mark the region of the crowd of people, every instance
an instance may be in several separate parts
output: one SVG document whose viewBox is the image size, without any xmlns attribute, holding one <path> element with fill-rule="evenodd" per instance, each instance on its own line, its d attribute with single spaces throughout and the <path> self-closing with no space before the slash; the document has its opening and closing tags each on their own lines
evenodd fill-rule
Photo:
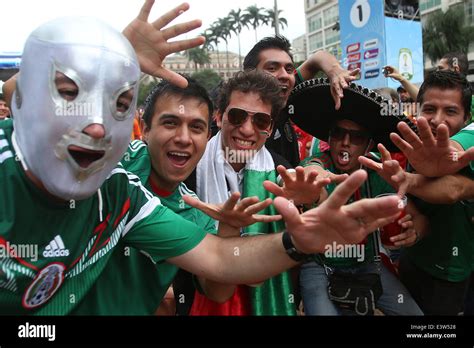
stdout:
<svg viewBox="0 0 474 348">
<path fill-rule="evenodd" d="M 449 53 L 441 60 L 437 70 L 428 74 L 419 89 L 406 80 L 392 67 L 385 67 L 386 76 L 400 81 L 400 90 L 371 90 L 357 84 L 358 70 L 346 71 L 333 55 L 320 51 L 296 68 L 288 40 L 281 36 L 262 38 L 245 57 L 243 70 L 218 87 L 212 96 L 196 81 L 163 68 L 162 61 L 169 54 L 202 45 L 203 37 L 167 42 L 200 26 L 200 20 L 167 26 L 189 7 L 184 3 L 151 23 L 147 20 L 154 1 L 147 0 L 137 17 L 121 33 L 93 18 L 55 19 L 37 28 L 26 40 L 19 74 L 5 83 L 0 101 L 0 178 L 2 185 L 0 217 L 0 247 L 5 251 L 0 258 L 0 313 L 5 314 L 54 315 L 339 315 L 472 315 L 474 311 L 474 215 L 472 91 L 467 79 L 466 55 Z M 140 72 L 163 78 L 149 93 L 141 113 L 136 107 Z M 18 246 L 36 245 L 36 255 L 19 255 Z M 400 103 L 416 107 L 384 113 Z M 328 78 L 312 79 L 321 70 Z"/>
</svg>

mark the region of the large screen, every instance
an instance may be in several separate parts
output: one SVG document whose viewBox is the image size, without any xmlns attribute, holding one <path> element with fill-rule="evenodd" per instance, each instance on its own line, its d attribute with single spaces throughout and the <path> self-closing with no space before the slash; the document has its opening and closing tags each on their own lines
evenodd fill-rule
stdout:
<svg viewBox="0 0 474 348">
<path fill-rule="evenodd" d="M 420 21 L 419 4 L 419 0 L 385 0 L 385 16 L 390 17 L 395 17 L 399 19 L 414 20 Z"/>
</svg>

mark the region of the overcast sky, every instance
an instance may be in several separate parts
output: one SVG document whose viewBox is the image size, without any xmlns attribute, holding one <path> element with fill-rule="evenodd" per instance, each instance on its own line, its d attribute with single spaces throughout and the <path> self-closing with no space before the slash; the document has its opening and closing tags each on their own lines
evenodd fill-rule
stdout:
<svg viewBox="0 0 474 348">
<path fill-rule="evenodd" d="M 117 29 L 122 30 L 138 13 L 144 1 L 140 0 L 2 0 L 2 11 L 0 31 L 0 52 L 22 51 L 24 43 L 29 33 L 42 23 L 57 17 L 75 15 L 89 15 L 102 19 Z M 244 9 L 249 6 L 256 4 L 260 7 L 273 8 L 274 0 L 235 0 L 231 1 L 201 0 L 187 0 L 191 8 L 176 20 L 176 23 L 193 19 L 201 19 L 203 23 L 202 29 L 193 31 L 193 36 L 198 35 L 212 23 L 220 17 L 226 16 L 230 10 L 239 8 Z M 280 14 L 288 20 L 288 26 L 281 33 L 291 40 L 305 33 L 304 0 L 278 0 L 279 9 L 284 11 Z M 182 1 L 170 0 L 156 0 L 150 18 L 155 20 L 161 14 L 179 5 Z M 246 54 L 255 43 L 254 30 L 244 29 L 241 36 L 242 50 L 242 55 Z M 258 39 L 274 34 L 274 29 L 267 26 L 258 28 Z M 229 45 L 229 50 L 238 53 L 237 37 L 233 37 Z M 225 49 L 223 43 L 221 49 Z"/>
</svg>

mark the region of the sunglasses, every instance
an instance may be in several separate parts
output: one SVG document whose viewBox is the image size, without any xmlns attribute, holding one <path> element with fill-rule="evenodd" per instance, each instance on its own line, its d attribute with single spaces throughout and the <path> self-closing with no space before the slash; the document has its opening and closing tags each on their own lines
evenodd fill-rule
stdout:
<svg viewBox="0 0 474 348">
<path fill-rule="evenodd" d="M 355 145 L 361 145 L 365 143 L 370 137 L 370 135 L 368 132 L 355 130 L 351 130 L 344 128 L 339 127 L 335 127 L 330 133 L 331 138 L 332 138 L 339 141 L 345 140 L 344 139 L 347 133 L 348 134 L 350 139 L 350 142 Z"/>
<path fill-rule="evenodd" d="M 250 114 L 252 117 L 252 123 L 260 130 L 267 130 L 271 126 L 272 122 L 272 117 L 268 114 L 260 112 L 253 113 L 239 108 L 234 107 L 227 111 L 228 121 L 234 126 L 240 126 L 246 121 Z"/>
</svg>

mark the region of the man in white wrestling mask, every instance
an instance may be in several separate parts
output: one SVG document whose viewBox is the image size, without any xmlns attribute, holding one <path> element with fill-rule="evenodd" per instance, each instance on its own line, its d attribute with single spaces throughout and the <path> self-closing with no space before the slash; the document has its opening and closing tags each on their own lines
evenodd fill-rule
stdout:
<svg viewBox="0 0 474 348">
<path fill-rule="evenodd" d="M 21 74 L 18 79 L 12 104 L 14 115 L 14 145 L 25 169 L 39 179 L 49 193 L 66 200 L 87 198 L 97 191 L 111 171 L 116 166 L 128 145 L 136 106 L 137 86 L 140 70 L 134 49 L 124 36 L 108 25 L 96 19 L 85 17 L 66 17 L 51 21 L 41 26 L 30 35 L 25 45 L 21 66 Z"/>
</svg>

